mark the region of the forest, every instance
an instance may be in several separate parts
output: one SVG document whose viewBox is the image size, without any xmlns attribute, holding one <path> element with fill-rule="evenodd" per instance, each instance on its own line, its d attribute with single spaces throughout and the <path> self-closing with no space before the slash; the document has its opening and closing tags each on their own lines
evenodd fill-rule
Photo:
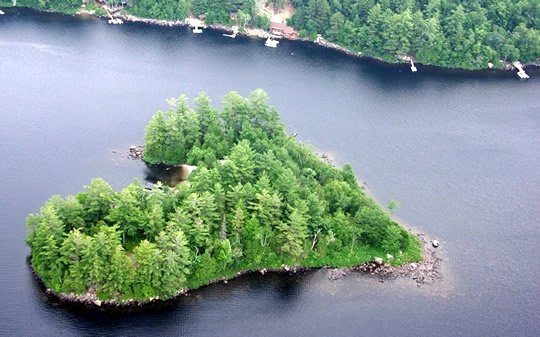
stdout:
<svg viewBox="0 0 540 337">
<path fill-rule="evenodd" d="M 501 60 L 507 61 L 535 62 L 540 56 L 540 2 L 535 0 L 416 0 L 291 0 L 297 11 L 290 23 L 312 37 L 318 32 L 331 41 L 366 55 L 379 57 L 387 61 L 396 61 L 396 56 L 411 55 L 420 63 L 452 68 L 473 69 L 487 68 L 488 62 L 492 62 L 495 66 L 502 67 Z"/>
<path fill-rule="evenodd" d="M 170 107 L 166 112 L 157 112 L 146 127 L 144 160 L 150 165 L 190 164 L 198 166 L 187 180 L 173 187 L 158 183 L 154 189 L 146 189 L 136 180 L 118 192 L 102 179 L 96 178 L 80 193 L 68 197 L 52 196 L 37 213 L 27 217 L 27 243 L 31 250 L 31 266 L 46 286 L 57 292 L 78 294 L 95 293 L 99 299 L 120 302 L 132 299 L 143 301 L 155 298 L 166 299 L 214 280 L 232 277 L 241 271 L 295 267 L 352 266 L 373 260 L 374 256 L 382 256 L 391 264 L 422 260 L 419 240 L 392 220 L 389 214 L 371 199 L 359 185 L 350 164 L 338 169 L 325 161 L 309 146 L 301 143 L 286 133 L 276 110 L 268 104 L 267 94 L 261 89 L 253 91 L 247 98 L 230 91 L 221 101 L 222 110 L 213 109 L 209 97 L 202 92 L 192 103 L 184 96 L 168 100 Z"/>
<path fill-rule="evenodd" d="M 392 62 L 398 61 L 404 56 L 412 56 L 420 63 L 450 68 L 473 69 L 486 69 L 489 62 L 499 68 L 510 62 L 518 60 L 524 63 L 535 62 L 540 58 L 540 2 L 536 0 L 371 0 L 289 0 L 297 12 L 287 23 L 300 31 L 301 36 L 313 39 L 319 34 L 328 41 L 336 43 L 353 51 Z M 230 12 L 237 12 L 242 25 L 268 28 L 269 17 L 259 15 L 255 0 L 130 0 L 125 11 L 138 16 L 173 20 L 182 19 L 190 15 L 205 15 L 207 23 L 220 23 L 231 25 Z M 19 0 L 18 5 L 74 13 L 81 4 L 81 0 Z M 283 7 L 285 0 L 270 0 L 276 8 Z M 116 5 L 121 1 L 109 0 L 109 4 Z"/>
</svg>

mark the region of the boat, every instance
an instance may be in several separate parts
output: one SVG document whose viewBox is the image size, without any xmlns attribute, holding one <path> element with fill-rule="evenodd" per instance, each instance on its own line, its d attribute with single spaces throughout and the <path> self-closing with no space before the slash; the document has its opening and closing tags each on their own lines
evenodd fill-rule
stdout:
<svg viewBox="0 0 540 337">
<path fill-rule="evenodd" d="M 275 40 L 271 37 L 268 37 L 265 43 L 265 46 L 273 48 L 276 48 L 279 42 L 280 41 Z"/>
<path fill-rule="evenodd" d="M 198 34 L 203 33 L 203 30 L 197 26 L 196 25 L 193 29 L 193 33 Z"/>
<path fill-rule="evenodd" d="M 4 15 L 5 13 L 5 11 L 4 13 L 1 9 L 0 11 L 0 15 Z"/>
<path fill-rule="evenodd" d="M 119 24 L 123 24 L 123 21 L 121 19 L 117 18 L 110 18 L 108 21 L 109 24 L 115 25 Z"/>
</svg>

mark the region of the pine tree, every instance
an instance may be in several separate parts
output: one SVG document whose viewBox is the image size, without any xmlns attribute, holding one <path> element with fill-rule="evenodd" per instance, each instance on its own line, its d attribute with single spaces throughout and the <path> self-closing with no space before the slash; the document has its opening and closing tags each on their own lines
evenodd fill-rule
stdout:
<svg viewBox="0 0 540 337">
<path fill-rule="evenodd" d="M 280 222 L 278 225 L 278 230 L 279 232 L 278 237 L 280 244 L 280 249 L 283 254 L 293 262 L 295 263 L 299 261 L 304 251 L 303 247 L 304 243 L 307 238 L 307 222 L 305 216 L 298 209 L 293 209 L 287 222 Z"/>
<path fill-rule="evenodd" d="M 133 284 L 133 290 L 135 298 L 146 299 L 157 296 L 159 292 L 161 284 L 161 273 L 162 257 L 159 250 L 154 243 L 150 243 L 149 241 L 143 239 L 133 251 L 135 267 L 136 265 L 135 278 Z"/>
<path fill-rule="evenodd" d="M 61 254 L 61 258 L 60 260 L 64 267 L 63 267 L 66 271 L 62 288 L 62 292 L 72 292 L 80 294 L 86 292 L 87 288 L 87 282 L 83 268 L 83 260 L 82 262 L 84 251 L 91 242 L 90 238 L 78 229 L 74 229 L 67 235 L 63 242 L 60 250 Z"/>
</svg>

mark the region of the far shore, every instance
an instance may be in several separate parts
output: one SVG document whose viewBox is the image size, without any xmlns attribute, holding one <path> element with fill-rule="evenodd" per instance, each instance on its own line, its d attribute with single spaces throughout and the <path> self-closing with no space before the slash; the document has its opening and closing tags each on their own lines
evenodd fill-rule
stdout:
<svg viewBox="0 0 540 337">
<path fill-rule="evenodd" d="M 298 41 L 310 43 L 329 49 L 335 50 L 344 54 L 355 58 L 371 60 L 384 64 L 392 65 L 407 65 L 408 61 L 396 59 L 394 63 L 382 58 L 353 51 L 347 48 L 323 39 L 320 41 L 313 41 L 307 38 L 301 37 L 294 39 L 290 39 L 286 37 L 280 37 L 280 39 L 292 41 Z M 166 27 L 187 27 L 190 25 L 184 20 L 168 20 L 138 17 L 130 14 L 117 14 L 113 16 L 127 22 L 142 23 Z M 416 65 L 424 66 L 433 69 L 452 71 L 481 73 L 479 72 L 506 73 L 516 70 L 513 65 L 509 63 L 505 63 L 503 68 L 495 68 L 491 69 L 487 68 L 470 70 L 471 69 L 454 68 L 446 67 L 418 62 L 414 60 Z M 260 28 L 246 28 L 246 31 L 239 31 L 236 35 L 257 39 L 265 39 L 272 35 L 270 33 Z M 64 13 L 56 11 L 41 10 L 27 7 L 15 7 L 18 8 L 25 8 L 36 11 L 46 13 L 54 13 L 72 16 L 92 16 L 98 18 L 107 19 L 106 15 L 101 16 L 82 8 L 74 14 Z M 232 27 L 224 24 L 215 23 L 217 24 L 210 24 L 204 29 L 209 29 L 225 33 L 232 33 Z M 522 65 L 528 70 L 536 73 L 540 68 L 540 64 L 532 62 Z M 9 9 L 14 7 L 3 7 Z"/>
</svg>

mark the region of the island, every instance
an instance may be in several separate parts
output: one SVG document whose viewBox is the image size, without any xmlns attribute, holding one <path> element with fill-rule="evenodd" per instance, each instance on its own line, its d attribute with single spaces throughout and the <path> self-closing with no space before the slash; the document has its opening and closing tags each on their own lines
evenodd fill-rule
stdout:
<svg viewBox="0 0 540 337">
<path fill-rule="evenodd" d="M 310 0 L 273 0 L 265 1 L 247 0 L 239 1 L 225 0 L 180 0 L 176 1 L 154 0 L 17 0 L 13 4 L 37 9 L 71 14 L 86 13 L 110 18 L 111 23 L 121 22 L 116 17 L 126 20 L 150 22 L 168 25 L 183 24 L 187 18 L 222 29 L 229 29 L 234 33 L 226 36 L 234 37 L 239 29 L 243 32 L 250 31 L 251 36 L 287 38 L 314 41 L 321 45 L 343 51 L 350 55 L 375 58 L 390 63 L 402 62 L 411 63 L 411 71 L 416 72 L 415 63 L 442 67 L 472 70 L 493 68 L 502 69 L 518 69 L 520 78 L 528 78 L 520 65 L 538 65 L 540 57 L 540 33 L 538 19 L 538 2 L 534 0 L 511 1 L 507 0 L 479 1 L 445 0 L 413 1 L 392 1 L 372 0 L 350 1 Z M 11 6 L 12 1 L 0 0 L 0 6 Z M 202 32 L 195 23 L 195 32 Z"/>
<path fill-rule="evenodd" d="M 194 168 L 186 180 L 174 186 L 159 183 L 148 189 L 136 180 L 120 191 L 115 191 L 104 179 L 96 178 L 76 196 L 52 196 L 36 214 L 30 214 L 27 219 L 28 232 L 26 241 L 31 250 L 30 265 L 49 292 L 74 301 L 92 299 L 93 303 L 119 305 L 169 299 L 196 288 L 253 271 L 292 270 L 326 267 L 352 267 L 371 261 L 395 265 L 422 260 L 422 247 L 418 238 L 403 228 L 362 189 L 350 164 L 336 169 L 310 147 L 286 132 L 276 109 L 269 105 L 266 92 L 258 88 L 245 98 L 232 91 L 223 97 L 220 110 L 213 108 L 209 97 L 202 92 L 191 104 L 185 95 L 168 100 L 169 110 L 155 114 L 147 125 L 143 158 L 150 165 L 166 166 L 171 169 L 187 164 Z"/>
</svg>

